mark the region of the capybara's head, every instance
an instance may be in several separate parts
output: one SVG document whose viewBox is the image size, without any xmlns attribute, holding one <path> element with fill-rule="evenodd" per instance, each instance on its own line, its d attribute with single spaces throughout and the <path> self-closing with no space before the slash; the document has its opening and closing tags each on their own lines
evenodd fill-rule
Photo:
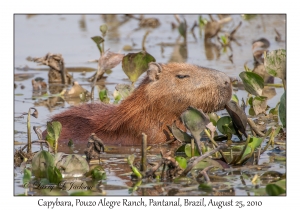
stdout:
<svg viewBox="0 0 300 210">
<path fill-rule="evenodd" d="M 145 91 L 149 100 L 159 102 L 160 99 L 161 101 L 160 107 L 163 107 L 170 111 L 178 112 L 181 108 L 184 109 L 190 106 L 201 109 L 205 112 L 211 112 L 224 109 L 225 105 L 231 98 L 232 90 L 230 78 L 224 73 L 216 70 L 184 63 L 177 63 L 161 64 L 150 62 L 147 74 L 147 78 L 145 81 L 147 84 Z"/>
</svg>

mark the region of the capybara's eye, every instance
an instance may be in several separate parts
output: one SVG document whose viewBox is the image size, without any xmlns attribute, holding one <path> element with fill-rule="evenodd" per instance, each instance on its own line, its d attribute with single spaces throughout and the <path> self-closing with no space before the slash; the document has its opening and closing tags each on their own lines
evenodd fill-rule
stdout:
<svg viewBox="0 0 300 210">
<path fill-rule="evenodd" d="M 177 78 L 181 79 L 186 78 L 191 76 L 188 75 L 176 75 Z"/>
<path fill-rule="evenodd" d="M 229 82 L 225 81 L 225 85 L 229 84 L 227 83 Z"/>
</svg>

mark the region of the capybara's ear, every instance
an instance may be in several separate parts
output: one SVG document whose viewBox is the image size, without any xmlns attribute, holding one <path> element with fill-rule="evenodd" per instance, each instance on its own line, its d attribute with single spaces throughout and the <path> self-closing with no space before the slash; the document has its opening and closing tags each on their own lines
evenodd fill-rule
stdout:
<svg viewBox="0 0 300 210">
<path fill-rule="evenodd" d="M 159 74 L 161 73 L 162 67 L 160 66 L 161 65 L 155 62 L 150 62 L 148 65 L 147 76 L 148 74 L 148 76 L 151 81 L 155 81 L 159 79 Z"/>
</svg>

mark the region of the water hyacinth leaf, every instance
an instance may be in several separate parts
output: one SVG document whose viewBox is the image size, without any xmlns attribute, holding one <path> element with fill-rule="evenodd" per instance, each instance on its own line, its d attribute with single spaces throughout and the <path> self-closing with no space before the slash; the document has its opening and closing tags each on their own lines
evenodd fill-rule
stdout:
<svg viewBox="0 0 300 210">
<path fill-rule="evenodd" d="M 54 158 L 52 154 L 46 151 L 43 150 L 35 154 L 32 160 L 32 171 L 33 175 L 37 178 L 46 178 L 47 176 L 47 167 L 54 167 Z"/>
<path fill-rule="evenodd" d="M 116 85 L 115 89 L 116 89 L 124 100 L 126 98 L 133 92 L 134 88 L 132 85 L 124 84 L 119 84 L 117 85 Z"/>
<path fill-rule="evenodd" d="M 254 116 L 255 116 L 255 112 L 253 108 L 254 107 L 250 107 L 249 111 L 249 115 Z"/>
<path fill-rule="evenodd" d="M 124 57 L 122 61 L 122 68 L 124 72 L 128 77 L 130 80 L 130 81 L 134 83 L 139 77 L 141 74 L 145 72 L 148 68 L 148 63 L 156 61 L 154 57 L 148 53 L 144 51 L 142 51 L 138 53 L 129 53 L 125 56 Z"/>
<path fill-rule="evenodd" d="M 229 124 L 224 124 L 226 125 L 222 125 L 222 130 L 223 128 L 224 133 L 228 134 L 232 134 L 236 132 L 231 128 L 230 129 Z"/>
<path fill-rule="evenodd" d="M 103 89 L 99 91 L 99 97 L 100 101 L 104 102 L 105 103 L 109 103 L 110 100 L 108 96 L 107 91 L 106 89 Z"/>
<path fill-rule="evenodd" d="M 269 74 L 275 77 L 277 77 L 283 80 L 286 80 L 286 50 L 284 49 L 277 49 L 279 50 L 274 50 L 266 53 L 264 59 L 264 64 L 265 68 L 268 73 Z"/>
<path fill-rule="evenodd" d="M 280 103 L 278 111 L 279 111 L 279 117 L 282 124 L 285 129 L 286 125 L 286 92 L 285 91 L 281 97 L 280 102 Z"/>
<path fill-rule="evenodd" d="M 92 195 L 92 191 L 78 191 L 70 193 L 70 196 L 88 196 Z"/>
<path fill-rule="evenodd" d="M 104 24 L 100 26 L 100 30 L 103 36 L 105 36 L 108 29 L 107 25 L 105 24 Z"/>
<path fill-rule="evenodd" d="M 29 169 L 25 168 L 23 172 L 24 173 L 23 177 L 22 181 L 23 179 L 23 186 L 26 187 L 29 182 L 31 178 L 31 171 Z"/>
<path fill-rule="evenodd" d="M 58 168 L 61 168 L 63 171 L 63 176 L 66 177 L 70 177 L 74 176 L 78 177 L 82 176 L 89 171 L 89 166 L 85 158 L 77 154 L 71 154 L 69 155 L 65 155 L 60 157 L 61 158 L 59 160 L 57 159 L 55 160 L 57 169 Z M 57 158 L 59 158 L 59 157 L 55 156 Z"/>
<path fill-rule="evenodd" d="M 249 143 L 248 144 L 251 148 L 253 151 L 261 145 L 263 139 L 261 138 L 251 137 Z"/>
<path fill-rule="evenodd" d="M 236 131 L 236 133 L 239 131 L 245 135 L 246 138 L 247 136 L 246 131 L 247 121 L 247 117 L 243 110 L 242 109 L 238 104 L 236 101 L 231 100 L 231 101 L 228 102 L 225 107 L 230 116 L 234 127 Z"/>
<path fill-rule="evenodd" d="M 47 122 L 47 134 L 46 139 L 54 149 L 54 153 L 57 153 L 58 140 L 62 129 L 62 127 L 61 123 L 57 121 L 52 121 L 54 122 Z"/>
<path fill-rule="evenodd" d="M 235 132 L 234 128 L 232 124 L 232 120 L 230 116 L 223 116 L 225 117 L 221 117 L 217 122 L 217 125 L 216 126 L 219 131 L 220 132 L 225 135 L 227 135 L 227 132 L 223 129 L 224 127 L 222 126 L 227 126 L 229 127 L 232 132 L 233 130 L 233 134 L 235 134 Z"/>
<path fill-rule="evenodd" d="M 57 121 L 52 121 L 54 122 L 48 122 L 47 125 L 47 137 L 48 135 L 50 139 L 57 140 L 59 138 L 61 131 L 62 127 L 61 123 Z"/>
<path fill-rule="evenodd" d="M 94 179 L 98 180 L 102 180 L 106 179 L 106 175 L 105 171 L 101 166 L 97 165 L 96 168 L 95 166 L 91 172 L 93 180 Z"/>
<path fill-rule="evenodd" d="M 231 100 L 237 102 L 235 103 L 239 104 L 239 100 L 236 94 L 233 94 Z"/>
<path fill-rule="evenodd" d="M 279 186 L 275 184 L 268 184 L 266 187 L 266 191 L 269 196 L 279 196 L 277 195 L 285 194 L 286 192 L 286 190 Z"/>
<path fill-rule="evenodd" d="M 187 167 L 187 161 L 184 157 L 176 156 L 175 159 L 178 163 L 181 168 L 184 169 Z"/>
<path fill-rule="evenodd" d="M 278 102 L 275 108 L 270 109 L 269 114 L 278 115 L 279 108 L 280 102 Z"/>
<path fill-rule="evenodd" d="M 266 111 L 267 105 L 267 98 L 262 96 L 258 96 L 254 98 L 252 103 L 253 105 L 253 109 L 256 115 L 261 114 L 259 113 L 264 113 Z"/>
<path fill-rule="evenodd" d="M 205 129 L 206 129 L 206 125 L 210 123 L 208 116 L 203 113 L 202 110 L 198 110 L 192 107 L 188 107 L 188 109 L 182 113 L 181 117 L 182 121 L 187 128 L 191 133 L 195 139 L 197 141 L 195 142 L 200 141 L 202 131 Z"/>
<path fill-rule="evenodd" d="M 219 121 L 219 116 L 214 112 L 210 113 L 208 113 L 208 114 L 210 121 L 211 122 L 212 122 L 215 127 L 217 124 L 218 119 Z"/>
<path fill-rule="evenodd" d="M 253 95 L 258 96 L 259 96 L 262 94 L 262 90 L 264 87 L 264 82 L 263 78 L 259 75 L 255 73 L 251 72 L 241 72 L 239 75 L 242 80 L 246 91 Z"/>
<path fill-rule="evenodd" d="M 286 190 L 286 179 L 282 179 L 274 183 L 275 184 L 285 190 Z"/>
<path fill-rule="evenodd" d="M 98 45 L 100 45 L 103 41 L 104 43 L 104 39 L 100 36 L 95 36 L 90 38 L 97 44 Z"/>
<path fill-rule="evenodd" d="M 279 161 L 286 161 L 286 156 L 279 155 L 275 155 L 274 158 L 274 160 Z"/>
<path fill-rule="evenodd" d="M 131 156 L 130 154 L 127 158 L 127 161 L 130 166 L 133 166 L 134 158 L 135 160 L 135 156 L 133 153 Z"/>
<path fill-rule="evenodd" d="M 172 133 L 175 138 L 180 141 L 184 143 L 190 143 L 192 138 L 190 135 L 180 129 L 176 126 L 175 121 L 172 125 L 171 130 Z"/>
<path fill-rule="evenodd" d="M 121 93 L 120 95 L 119 91 L 115 90 L 113 94 L 114 100 L 114 104 L 118 104 L 119 102 L 122 98 Z"/>
<path fill-rule="evenodd" d="M 219 162 L 208 157 L 198 163 L 192 168 L 195 169 L 203 169 L 209 166 L 213 166 L 217 168 L 223 169 L 224 168 Z"/>
<path fill-rule="evenodd" d="M 201 183 L 201 185 L 200 183 L 198 187 L 200 191 L 201 190 L 208 192 L 212 192 L 213 190 L 213 185 L 212 187 L 211 183 Z"/>
<path fill-rule="evenodd" d="M 250 158 L 253 154 L 257 147 L 258 148 L 261 144 L 263 139 L 261 138 L 251 137 L 246 149 L 243 154 L 241 158 L 237 163 L 237 164 L 241 164 Z"/>
<path fill-rule="evenodd" d="M 118 65 L 122 60 L 124 56 L 124 54 L 116 53 L 112 52 L 108 50 L 100 57 L 99 61 L 98 59 L 98 64 L 101 69 L 107 72 L 109 70 L 110 70 Z"/>
<path fill-rule="evenodd" d="M 248 101 L 249 105 L 252 106 L 253 106 L 253 97 L 251 96 Z"/>
<path fill-rule="evenodd" d="M 51 182 L 49 183 L 59 184 L 62 180 L 62 175 L 59 169 L 56 167 L 49 166 L 48 168 L 47 166 L 47 179 Z"/>
<path fill-rule="evenodd" d="M 191 144 L 186 144 L 185 147 L 185 152 L 186 156 L 191 157 L 192 157 L 191 152 Z M 194 148 L 194 156 L 199 156 L 200 154 L 197 148 L 195 146 Z"/>
<path fill-rule="evenodd" d="M 186 21 L 184 18 L 184 22 L 181 22 L 178 28 L 178 30 L 181 36 L 185 39 L 186 39 L 187 30 L 187 26 Z"/>
</svg>

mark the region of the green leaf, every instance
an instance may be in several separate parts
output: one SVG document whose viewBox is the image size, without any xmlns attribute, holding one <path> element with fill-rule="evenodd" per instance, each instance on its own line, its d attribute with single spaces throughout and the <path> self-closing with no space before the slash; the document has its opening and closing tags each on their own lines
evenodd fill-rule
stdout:
<svg viewBox="0 0 300 210">
<path fill-rule="evenodd" d="M 243 14 L 241 15 L 244 20 L 250 20 L 256 17 L 258 15 L 254 14 Z"/>
<path fill-rule="evenodd" d="M 175 138 L 180 141 L 184 143 L 190 143 L 192 138 L 192 137 L 185 132 L 180 129 L 176 126 L 175 121 L 172 125 L 171 130 L 172 133 Z"/>
<path fill-rule="evenodd" d="M 233 94 L 231 100 L 237 102 L 235 103 L 239 104 L 239 100 L 236 94 Z"/>
<path fill-rule="evenodd" d="M 31 171 L 29 169 L 25 168 L 23 172 L 24 172 L 23 179 L 23 186 L 26 187 L 31 179 Z"/>
<path fill-rule="evenodd" d="M 185 153 L 188 157 L 192 157 L 191 154 L 191 144 L 186 144 L 185 147 Z M 194 148 L 194 156 L 199 156 L 200 155 L 198 150 L 196 146 Z"/>
<path fill-rule="evenodd" d="M 107 32 L 108 28 L 106 24 L 104 24 L 100 26 L 100 30 L 103 36 L 105 36 Z"/>
<path fill-rule="evenodd" d="M 275 108 L 270 109 L 269 114 L 278 115 L 278 111 L 280 103 L 281 102 L 278 102 Z"/>
<path fill-rule="evenodd" d="M 198 19 L 200 28 L 204 28 L 208 21 L 204 18 L 202 18 L 201 14 Z"/>
<path fill-rule="evenodd" d="M 91 172 L 93 180 L 94 179 L 98 180 L 102 180 L 106 179 L 106 174 L 104 169 L 100 166 L 96 166 L 96 168 L 95 166 Z"/>
<path fill-rule="evenodd" d="M 142 51 L 138 53 L 129 53 L 125 56 L 123 57 L 122 64 L 122 68 L 124 72 L 132 82 L 134 82 L 138 79 L 141 74 L 145 72 L 148 68 L 148 63 L 156 61 L 154 57 L 148 53 L 144 51 Z"/>
<path fill-rule="evenodd" d="M 184 169 L 187 167 L 187 161 L 184 157 L 176 156 L 175 159 L 178 163 L 181 168 Z"/>
<path fill-rule="evenodd" d="M 213 166 L 217 168 L 223 169 L 223 167 L 219 162 L 208 157 L 198 163 L 192 168 L 195 169 L 203 169 L 209 166 Z"/>
<path fill-rule="evenodd" d="M 55 153 L 57 152 L 58 141 L 62 128 L 62 127 L 61 123 L 57 121 L 52 121 L 54 122 L 47 122 L 47 134 L 46 139 L 53 148 Z"/>
<path fill-rule="evenodd" d="M 260 146 L 263 140 L 262 138 L 251 137 L 246 149 L 241 158 L 237 163 L 237 164 L 241 164 L 243 163 L 251 157 L 256 149 L 257 148 Z"/>
<path fill-rule="evenodd" d="M 90 191 L 78 191 L 70 193 L 70 196 L 88 196 L 92 195 L 92 192 Z"/>
<path fill-rule="evenodd" d="M 264 63 L 265 68 L 268 73 L 269 74 L 275 77 L 281 78 L 282 80 L 286 80 L 286 50 L 284 49 L 277 49 L 279 50 L 274 50 L 269 52 L 265 54 Z"/>
<path fill-rule="evenodd" d="M 255 73 L 251 72 L 241 72 L 239 75 L 242 80 L 246 91 L 253 95 L 258 96 L 259 96 L 262 94 L 262 90 L 264 87 L 264 82 L 263 78 L 259 75 Z"/>
<path fill-rule="evenodd" d="M 54 167 L 54 158 L 52 154 L 46 151 L 43 150 L 35 154 L 32 160 L 32 171 L 33 175 L 37 178 L 47 178 L 47 168 L 50 167 Z"/>
<path fill-rule="evenodd" d="M 120 95 L 119 91 L 115 90 L 113 94 L 114 98 L 114 104 L 118 104 L 119 102 L 122 98 L 121 93 Z"/>
<path fill-rule="evenodd" d="M 187 30 L 187 25 L 185 19 L 184 22 L 181 22 L 178 28 L 178 30 L 180 34 L 183 38 L 186 38 Z"/>
<path fill-rule="evenodd" d="M 286 190 L 279 186 L 275 184 L 268 184 L 266 187 L 266 191 L 268 195 L 272 196 L 276 196 L 286 193 Z"/>
<path fill-rule="evenodd" d="M 188 107 L 188 109 L 182 113 L 181 117 L 182 121 L 187 128 L 191 133 L 195 139 L 197 141 L 195 142 L 200 141 L 202 131 L 205 129 L 206 129 L 206 125 L 210 123 L 208 116 L 203 113 L 202 110 L 198 110 L 192 107 Z"/>
<path fill-rule="evenodd" d="M 254 116 L 255 116 L 255 112 L 252 106 L 249 110 L 249 115 Z"/>
<path fill-rule="evenodd" d="M 286 92 L 284 92 L 282 96 L 281 96 L 279 108 L 279 117 L 282 124 L 285 129 L 286 125 Z"/>
<path fill-rule="evenodd" d="M 100 45 L 103 41 L 104 43 L 104 39 L 100 36 L 95 36 L 90 38 L 97 44 L 98 45 Z"/>
<path fill-rule="evenodd" d="M 198 188 L 200 189 L 198 190 L 202 190 L 208 192 L 212 192 L 213 191 L 213 187 L 212 187 L 211 183 L 201 183 Z"/>
<path fill-rule="evenodd" d="M 107 90 L 105 89 L 103 89 L 99 91 L 99 97 L 100 101 L 104 102 L 105 103 L 109 103 L 110 100 L 107 94 Z"/>
<path fill-rule="evenodd" d="M 133 166 L 134 158 L 135 160 L 135 156 L 136 155 L 132 154 L 128 156 L 127 159 L 127 163 L 131 166 Z"/>
<path fill-rule="evenodd" d="M 235 134 L 235 130 L 232 124 L 232 120 L 230 116 L 223 116 L 225 117 L 221 117 L 217 122 L 217 125 L 216 126 L 219 131 L 220 132 L 225 135 L 229 134 L 225 131 L 227 130 L 224 130 L 224 126 L 228 126 L 229 128 L 232 132 L 232 134 Z"/>
<path fill-rule="evenodd" d="M 208 113 L 208 114 L 210 121 L 211 122 L 212 122 L 215 127 L 217 124 L 218 119 L 219 121 L 219 116 L 214 112 L 210 113 Z"/>
<path fill-rule="evenodd" d="M 48 168 L 47 166 L 47 179 L 51 182 L 49 183 L 59 184 L 62 180 L 62 175 L 59 169 L 56 167 L 49 166 Z"/>
</svg>

